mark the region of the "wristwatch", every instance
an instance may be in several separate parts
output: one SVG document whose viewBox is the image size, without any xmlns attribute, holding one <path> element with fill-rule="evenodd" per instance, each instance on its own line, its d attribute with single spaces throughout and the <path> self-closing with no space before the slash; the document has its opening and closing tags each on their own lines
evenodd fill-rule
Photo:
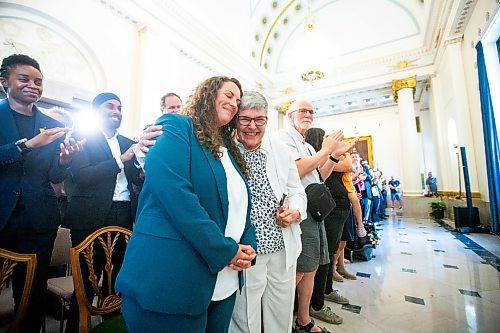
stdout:
<svg viewBox="0 0 500 333">
<path fill-rule="evenodd" d="M 23 138 L 15 142 L 15 144 L 18 150 L 23 154 L 27 153 L 31 151 L 31 149 L 26 146 L 27 138 Z"/>
<path fill-rule="evenodd" d="M 335 163 L 339 163 L 339 159 L 336 158 L 331 155 L 329 155 L 329 159 Z"/>
</svg>

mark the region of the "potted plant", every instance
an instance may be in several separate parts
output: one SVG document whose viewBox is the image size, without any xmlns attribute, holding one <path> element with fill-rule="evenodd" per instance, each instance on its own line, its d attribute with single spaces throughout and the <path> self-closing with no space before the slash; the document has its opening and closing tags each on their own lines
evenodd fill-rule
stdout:
<svg viewBox="0 0 500 333">
<path fill-rule="evenodd" d="M 430 204 L 432 211 L 432 215 L 433 215 L 435 219 L 443 219 L 444 217 L 444 212 L 447 208 L 445 203 L 440 199 L 440 200 L 432 202 Z"/>
</svg>

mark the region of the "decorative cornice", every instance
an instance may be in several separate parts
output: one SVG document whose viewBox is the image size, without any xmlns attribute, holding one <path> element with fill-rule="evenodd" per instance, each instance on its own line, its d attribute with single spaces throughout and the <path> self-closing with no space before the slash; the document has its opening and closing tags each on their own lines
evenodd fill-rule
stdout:
<svg viewBox="0 0 500 333">
<path fill-rule="evenodd" d="M 463 36 L 458 36 L 460 37 L 451 38 L 446 40 L 444 44 L 446 46 L 450 44 L 459 43 L 463 41 Z"/>
<path fill-rule="evenodd" d="M 147 25 L 143 22 L 132 13 L 130 11 L 126 11 L 122 8 L 117 8 L 116 3 L 115 1 L 103 0 L 99 0 L 100 3 L 110 10 L 116 15 L 121 18 L 133 24 L 139 30 L 140 30 Z"/>
<path fill-rule="evenodd" d="M 461 0 L 458 6 L 453 23 L 452 24 L 451 29 L 448 36 L 458 35 L 462 35 L 463 34 L 472 14 L 474 10 L 475 5 L 477 4 L 477 0 Z"/>
<path fill-rule="evenodd" d="M 200 66 L 204 68 L 210 72 L 214 75 L 218 75 L 219 74 L 214 68 L 203 61 L 196 57 L 190 53 L 183 49 L 180 49 L 179 52 L 181 55 L 200 65 Z"/>
<path fill-rule="evenodd" d="M 366 69 L 370 69 L 376 66 L 386 66 L 388 72 L 394 72 L 394 64 L 408 59 L 412 59 L 413 68 L 427 66 L 430 64 L 424 60 L 426 57 L 434 55 L 435 50 L 428 50 L 422 47 L 399 53 L 388 56 L 384 56 L 367 60 L 366 61 L 346 64 L 341 67 L 329 68 L 322 68 L 323 71 L 331 77 L 339 76 L 340 74 L 347 73 L 354 71 L 358 72 Z M 404 68 L 396 70 L 400 71 L 405 70 L 409 68 Z"/>
<path fill-rule="evenodd" d="M 398 98 L 397 94 L 399 90 L 406 88 L 412 88 L 413 92 L 413 96 L 415 95 L 416 85 L 417 84 L 416 75 L 409 77 L 392 81 L 392 89 L 394 102 L 397 102 Z"/>
</svg>

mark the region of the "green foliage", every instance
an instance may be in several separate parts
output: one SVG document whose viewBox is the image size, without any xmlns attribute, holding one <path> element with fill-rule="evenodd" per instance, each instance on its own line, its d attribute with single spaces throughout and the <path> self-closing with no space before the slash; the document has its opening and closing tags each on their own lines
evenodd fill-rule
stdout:
<svg viewBox="0 0 500 333">
<path fill-rule="evenodd" d="M 431 201 L 430 205 L 433 212 L 436 211 L 443 211 L 447 209 L 447 207 L 445 203 L 441 200 L 436 201 L 432 202 Z"/>
</svg>

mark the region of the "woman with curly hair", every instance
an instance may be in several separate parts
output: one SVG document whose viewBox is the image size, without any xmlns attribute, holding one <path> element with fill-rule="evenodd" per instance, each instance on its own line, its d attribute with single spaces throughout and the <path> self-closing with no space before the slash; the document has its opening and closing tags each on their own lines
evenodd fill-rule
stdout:
<svg viewBox="0 0 500 333">
<path fill-rule="evenodd" d="M 235 300 L 236 291 L 243 285 L 241 270 L 250 267 L 255 256 L 256 240 L 255 231 L 250 222 L 250 194 L 245 176 L 247 167 L 233 139 L 233 129 L 231 122 L 238 110 L 242 92 L 239 82 L 235 79 L 220 76 L 210 78 L 200 83 L 188 100 L 183 114 L 164 114 L 156 123 L 163 126 L 163 132 L 146 156 L 145 168 L 147 176 L 141 194 L 135 228 L 128 245 L 123 265 L 117 278 L 116 289 L 122 293 L 122 312 L 130 332 L 227 332 Z"/>
</svg>

